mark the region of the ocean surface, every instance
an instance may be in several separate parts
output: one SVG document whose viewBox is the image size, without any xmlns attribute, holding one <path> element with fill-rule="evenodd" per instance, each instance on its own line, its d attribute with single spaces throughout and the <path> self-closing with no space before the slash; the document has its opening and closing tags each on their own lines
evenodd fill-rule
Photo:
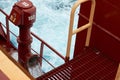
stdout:
<svg viewBox="0 0 120 80">
<path fill-rule="evenodd" d="M 76 0 L 31 0 L 36 7 L 37 9 L 36 17 L 36 21 L 31 29 L 32 33 L 33 32 L 37 35 L 44 40 L 59 52 L 61 53 L 61 55 L 65 56 L 66 53 L 67 41 L 68 36 L 69 22 L 70 19 L 69 18 L 72 5 L 74 4 Z M 65 62 L 64 61 L 49 49 L 45 46 L 44 51 L 44 53 L 43 57 L 47 59 L 49 61 L 56 67 L 57 67 Z M 20 0 L 0 0 L 0 8 L 2 9 L 9 15 L 13 5 L 14 5 L 15 1 L 16 2 Z M 37 39 L 33 38 L 32 48 L 38 52 L 39 53 L 40 46 L 40 42 Z M 54 69 L 43 60 L 42 69 L 44 72 L 48 72 L 49 71 L 52 69 Z M 11 22 L 10 25 L 10 30 L 14 32 L 18 37 L 19 34 L 19 30 L 17 26 L 14 26 Z M 73 36 L 71 51 L 71 52 L 70 58 L 72 59 L 74 47 L 75 40 L 75 36 Z M 10 38 L 13 44 L 17 47 L 18 45 L 15 37 L 14 37 L 11 33 Z M 75 17 L 75 23 L 74 28 L 78 27 L 77 26 L 78 18 L 78 13 L 79 9 L 77 9 Z M 0 21 L 2 21 L 5 25 L 4 17 L 0 12 Z"/>
</svg>

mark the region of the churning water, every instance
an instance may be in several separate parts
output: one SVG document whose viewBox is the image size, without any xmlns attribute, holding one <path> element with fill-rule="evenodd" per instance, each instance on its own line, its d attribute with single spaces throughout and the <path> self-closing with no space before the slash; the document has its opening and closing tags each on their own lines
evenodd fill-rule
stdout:
<svg viewBox="0 0 120 80">
<path fill-rule="evenodd" d="M 77 0 L 31 0 L 36 7 L 37 9 L 36 21 L 33 26 L 31 30 L 33 32 L 38 35 L 38 36 L 44 40 L 53 47 L 64 56 L 65 56 L 67 44 L 68 33 L 69 25 L 69 19 L 71 8 L 74 3 Z M 45 58 L 49 61 L 56 67 L 64 63 L 65 62 L 61 59 L 55 54 L 45 46 L 44 51 L 44 58 Z M 0 8 L 1 8 L 6 12 L 9 14 L 10 14 L 10 12 L 14 3 L 18 1 L 19 0 L 1 0 L 0 3 Z M 32 47 L 34 49 L 38 52 L 39 52 L 40 46 L 40 42 L 34 38 L 33 40 Z M 43 60 L 43 64 L 42 69 L 44 72 L 47 72 L 53 68 L 51 67 Z M 14 26 L 11 22 L 10 24 L 10 30 L 17 34 L 17 36 L 19 32 L 18 27 Z M 75 36 L 74 36 L 72 41 L 71 54 L 71 59 L 72 57 L 74 48 Z M 11 36 L 11 40 L 13 44 L 17 47 L 17 43 L 16 39 L 12 34 Z M 77 24 L 78 12 L 77 10 L 75 20 L 75 24 L 74 28 L 76 28 Z M 0 13 L 0 21 L 1 19 L 4 23 L 3 18 Z"/>
</svg>

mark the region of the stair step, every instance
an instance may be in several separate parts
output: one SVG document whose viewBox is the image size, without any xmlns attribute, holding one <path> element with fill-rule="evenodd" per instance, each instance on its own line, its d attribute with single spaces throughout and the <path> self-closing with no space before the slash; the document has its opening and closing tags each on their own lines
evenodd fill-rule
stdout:
<svg viewBox="0 0 120 80">
<path fill-rule="evenodd" d="M 73 73 L 75 75 L 74 77 L 77 76 L 75 75 L 78 72 L 78 74 L 77 75 L 86 71 L 87 70 L 90 69 L 92 67 L 94 68 L 96 65 L 99 64 L 100 62 L 99 62 L 101 60 L 101 62 L 105 61 L 105 59 L 102 59 L 100 56 L 98 59 L 95 59 L 93 61 L 91 61 L 90 62 L 84 65 L 84 64 L 81 64 L 81 66 L 78 67 L 78 68 L 76 68 L 76 70 L 73 71 Z M 101 58 L 101 59 L 100 58 Z M 99 59 L 100 59 L 100 60 Z M 73 75 L 72 76 L 73 76 Z"/>
<path fill-rule="evenodd" d="M 47 73 L 36 80 L 114 80 L 115 76 L 117 71 L 118 63 L 101 54 L 102 53 L 96 54 L 96 51 L 92 50 L 93 49 L 88 49 L 77 57 L 76 57 L 72 60 L 61 66 L 52 71 L 51 71 L 48 73 Z"/>
</svg>

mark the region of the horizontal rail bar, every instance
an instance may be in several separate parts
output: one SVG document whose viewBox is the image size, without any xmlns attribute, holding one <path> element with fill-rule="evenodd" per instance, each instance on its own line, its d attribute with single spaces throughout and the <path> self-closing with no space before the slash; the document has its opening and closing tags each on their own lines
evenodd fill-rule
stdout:
<svg viewBox="0 0 120 80">
<path fill-rule="evenodd" d="M 89 23 L 87 24 L 86 24 L 73 31 L 73 35 L 78 33 L 79 32 L 80 32 L 90 27 L 92 25 Z"/>
<path fill-rule="evenodd" d="M 48 44 L 43 40 L 37 36 L 37 35 L 32 32 L 31 33 L 32 35 L 43 43 L 49 48 L 53 51 L 60 57 L 65 61 L 65 58 L 57 51 Z"/>
<path fill-rule="evenodd" d="M 116 40 L 120 42 L 120 38 L 114 34 L 107 30 L 103 28 L 101 28 L 103 27 L 97 24 L 97 23 L 93 21 L 93 25 L 94 25 L 106 33 L 110 36 L 114 38 Z M 83 17 L 85 20 L 89 21 L 89 19 L 81 13 L 78 14 Z"/>
<path fill-rule="evenodd" d="M 55 69 L 55 67 L 47 60 L 43 57 L 42 57 L 51 67 Z M 31 48 L 35 53 L 40 54 L 38 52 Z"/>
</svg>

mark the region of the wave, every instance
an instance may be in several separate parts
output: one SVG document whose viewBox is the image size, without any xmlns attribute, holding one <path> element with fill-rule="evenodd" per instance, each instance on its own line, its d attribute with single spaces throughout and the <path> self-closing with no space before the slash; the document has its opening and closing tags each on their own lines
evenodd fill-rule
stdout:
<svg viewBox="0 0 120 80">
<path fill-rule="evenodd" d="M 7 8 L 12 5 L 19 0 L 0 0 L 0 8 L 3 9 Z"/>
<path fill-rule="evenodd" d="M 46 5 L 50 8 L 54 10 L 69 10 L 73 4 L 76 0 L 51 0 L 47 2 Z"/>
</svg>

